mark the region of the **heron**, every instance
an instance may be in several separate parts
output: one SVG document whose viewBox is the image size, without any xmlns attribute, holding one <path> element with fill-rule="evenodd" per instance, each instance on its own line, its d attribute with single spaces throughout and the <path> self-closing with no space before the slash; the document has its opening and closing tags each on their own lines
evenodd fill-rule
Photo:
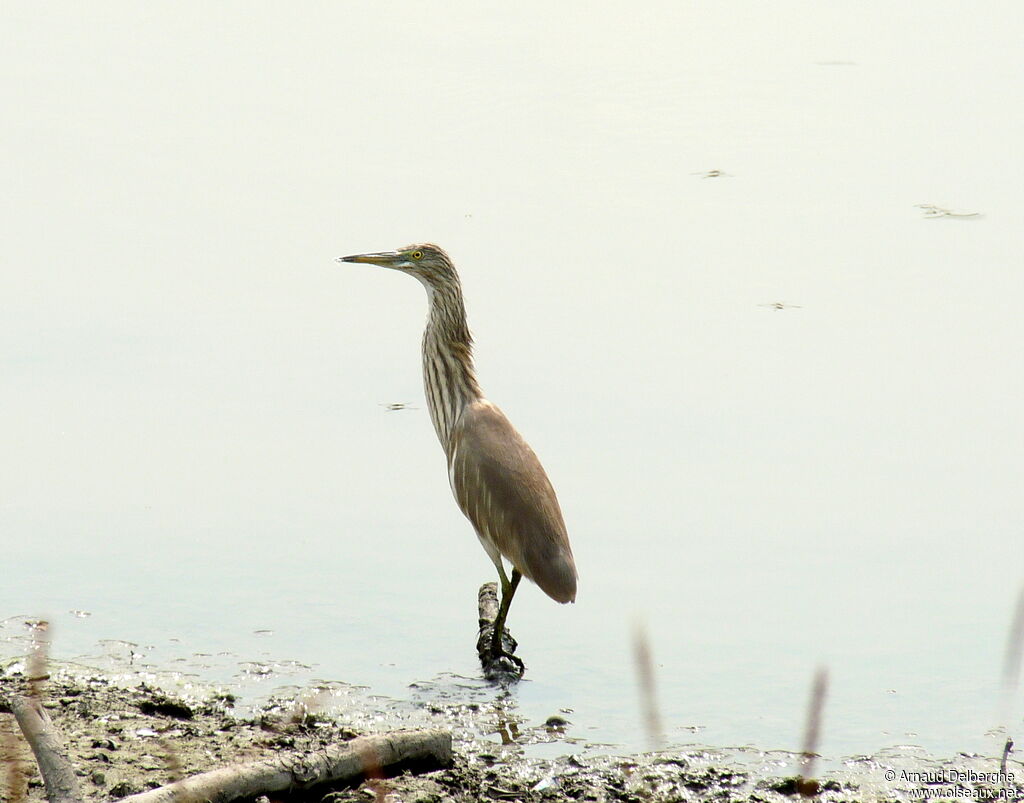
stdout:
<svg viewBox="0 0 1024 803">
<path fill-rule="evenodd" d="M 393 251 L 339 257 L 340 262 L 371 264 L 400 271 L 418 279 L 427 291 L 429 312 L 422 342 L 424 390 L 430 417 L 446 457 L 449 482 L 459 508 L 472 525 L 481 544 L 498 571 L 502 595 L 491 638 L 490 651 L 492 661 L 508 658 L 523 672 L 522 661 L 503 648 L 502 637 L 509 608 L 522 576 L 527 578 L 558 603 L 575 602 L 578 576 L 559 501 L 539 458 L 499 408 L 485 397 L 475 375 L 471 335 L 468 327 L 460 279 L 452 260 L 442 248 L 425 242 Z M 511 565 L 510 575 L 505 572 L 504 559 Z"/>
</svg>

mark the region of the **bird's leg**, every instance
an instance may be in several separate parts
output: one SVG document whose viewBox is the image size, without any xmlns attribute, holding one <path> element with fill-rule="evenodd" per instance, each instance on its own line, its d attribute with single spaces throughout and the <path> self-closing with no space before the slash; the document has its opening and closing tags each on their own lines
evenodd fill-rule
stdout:
<svg viewBox="0 0 1024 803">
<path fill-rule="evenodd" d="M 510 585 L 510 582 L 505 572 L 503 563 L 499 555 L 494 561 L 496 567 L 498 572 L 503 596 L 506 592 Z M 512 571 L 515 571 L 514 566 Z"/>
<path fill-rule="evenodd" d="M 502 596 L 498 612 L 494 622 L 492 637 L 491 652 L 494 657 L 506 655 L 518 663 L 522 663 L 513 656 L 506 654 L 502 647 L 502 636 L 506 619 L 511 602 L 522 576 L 514 566 L 512 570 L 511 581 L 506 578 L 503 571 L 501 572 L 502 588 Z"/>
<path fill-rule="evenodd" d="M 523 661 L 514 654 L 516 647 L 515 639 L 506 631 L 504 626 L 513 596 L 521 579 L 521 573 L 512 567 L 512 579 L 509 580 L 499 555 L 495 553 L 492 558 L 500 579 L 501 601 L 497 600 L 496 583 L 485 583 L 480 589 L 478 595 L 480 628 L 477 641 L 477 650 L 485 676 L 488 680 L 504 684 L 517 680 L 523 676 L 525 669 Z"/>
</svg>

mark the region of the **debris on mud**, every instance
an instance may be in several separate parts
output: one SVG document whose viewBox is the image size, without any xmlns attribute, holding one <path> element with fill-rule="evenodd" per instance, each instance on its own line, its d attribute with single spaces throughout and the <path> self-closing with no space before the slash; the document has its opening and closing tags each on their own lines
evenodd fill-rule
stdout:
<svg viewBox="0 0 1024 803">
<path fill-rule="evenodd" d="M 422 774 L 370 779 L 356 788 L 321 788 L 300 798 L 313 803 L 487 801 L 634 803 L 703 800 L 767 803 L 797 800 L 811 787 L 792 776 L 791 754 L 751 751 L 743 760 L 734 753 L 697 748 L 619 757 L 570 737 L 571 721 L 558 713 L 534 725 L 506 721 L 501 712 L 451 696 L 404 704 L 399 716 L 380 698 L 359 698 L 326 687 L 266 701 L 260 708 L 237 711 L 234 697 L 204 689 L 194 695 L 177 695 L 142 681 L 135 683 L 53 666 L 42 696 L 44 707 L 61 735 L 87 801 L 111 801 L 219 767 L 266 758 L 284 750 L 312 752 L 368 734 L 411 725 L 450 729 L 456 754 L 451 768 Z M 818 781 L 815 801 L 910 800 L 921 794 L 921 783 L 899 781 L 925 769 L 935 776 L 955 766 L 992 770 L 989 758 L 960 756 L 949 762 L 895 755 L 855 758 Z M 6 803 L 44 801 L 44 790 L 34 760 L 3 701 L 24 689 L 24 679 L 15 667 L 0 672 L 0 798 Z M 976 795 L 999 792 L 986 776 L 970 787 Z M 531 746 L 553 746 L 566 754 L 550 758 L 537 758 Z M 1020 762 L 1010 762 L 1009 770 L 1024 779 Z"/>
</svg>

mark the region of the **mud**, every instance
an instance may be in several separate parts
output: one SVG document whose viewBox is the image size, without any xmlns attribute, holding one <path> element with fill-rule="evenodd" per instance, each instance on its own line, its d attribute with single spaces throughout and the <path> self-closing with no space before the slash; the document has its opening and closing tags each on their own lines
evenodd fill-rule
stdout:
<svg viewBox="0 0 1024 803">
<path fill-rule="evenodd" d="M 372 780 L 353 788 L 322 788 L 301 798 L 318 803 L 382 800 L 391 803 L 440 803 L 444 801 L 620 801 L 630 803 L 701 800 L 760 802 L 799 800 L 803 791 L 822 801 L 913 800 L 925 795 L 1020 800 L 1024 766 L 1011 759 L 1006 776 L 997 777 L 999 758 L 960 755 L 943 761 L 906 750 L 847 759 L 810 784 L 801 785 L 794 775 L 796 757 L 787 752 L 690 748 L 621 757 L 572 737 L 571 713 L 557 712 L 542 723 L 525 723 L 506 710 L 469 699 L 455 687 L 431 688 L 429 683 L 412 687 L 409 701 L 388 700 L 342 684 L 325 684 L 245 710 L 231 695 L 204 688 L 187 695 L 169 693 L 151 679 L 139 677 L 110 678 L 71 667 L 53 667 L 41 695 L 49 715 L 63 736 L 87 801 L 109 801 L 232 763 L 263 758 L 277 751 L 311 751 L 361 735 L 401 727 L 448 727 L 454 736 L 456 756 L 453 768 L 430 773 Z M 45 794 L 33 758 L 3 700 L 25 690 L 22 665 L 12 661 L 0 674 L 0 787 L 4 801 L 42 801 Z"/>
</svg>

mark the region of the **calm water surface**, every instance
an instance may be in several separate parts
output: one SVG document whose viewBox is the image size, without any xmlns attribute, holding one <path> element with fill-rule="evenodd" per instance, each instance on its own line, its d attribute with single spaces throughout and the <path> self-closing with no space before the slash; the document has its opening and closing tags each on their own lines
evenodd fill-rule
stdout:
<svg viewBox="0 0 1024 803">
<path fill-rule="evenodd" d="M 1 80 L 11 113 L 4 128 L 4 255 L 0 278 L 0 540 L 4 556 L 0 617 L 50 616 L 56 655 L 100 663 L 133 648 L 138 660 L 224 682 L 254 677 L 252 661 L 272 664 L 258 688 L 338 679 L 401 697 L 413 682 L 475 678 L 475 592 L 493 569 L 450 496 L 444 464 L 422 400 L 418 345 L 426 303 L 419 283 L 393 272 L 333 262 L 335 256 L 431 239 L 448 248 L 462 272 L 482 385 L 540 453 L 562 500 L 582 579 L 577 605 L 563 608 L 524 585 L 509 620 L 530 670 L 514 694 L 520 715 L 537 720 L 568 707 L 574 735 L 631 749 L 645 747 L 630 645 L 637 621 L 649 631 L 667 740 L 798 749 L 811 675 L 822 664 L 832 673 L 821 749 L 834 757 L 910 743 L 935 751 L 992 750 L 994 726 L 1021 727 L 1020 696 L 1000 707 L 1000 673 L 1013 602 L 1021 585 L 1024 290 L 1024 117 L 1018 103 L 1024 21 L 1015 3 L 714 3 L 495 8 L 456 2 L 443 15 L 417 3 L 280 7 L 272 4 L 48 6 L 5 3 Z M 930 215 L 918 203 L 975 216 Z"/>
</svg>

